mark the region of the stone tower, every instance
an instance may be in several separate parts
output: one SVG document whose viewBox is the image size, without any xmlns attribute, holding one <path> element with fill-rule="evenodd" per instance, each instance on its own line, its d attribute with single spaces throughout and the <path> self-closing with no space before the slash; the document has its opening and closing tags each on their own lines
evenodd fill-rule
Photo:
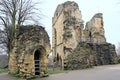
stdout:
<svg viewBox="0 0 120 80">
<path fill-rule="evenodd" d="M 99 13 L 95 14 L 91 20 L 87 22 L 85 28 L 84 26 L 82 17 L 81 12 L 79 9 L 78 4 L 73 1 L 68 1 L 64 3 L 59 5 L 58 6 L 55 12 L 54 16 L 52 20 L 52 47 L 53 53 L 52 51 L 53 56 L 54 66 L 59 66 L 63 69 L 75 69 L 89 67 L 92 65 L 99 65 L 108 64 L 117 63 L 117 56 L 116 54 L 114 45 L 107 43 L 104 34 L 103 20 L 102 13 Z M 112 49 L 109 49 L 110 48 Z"/>
<path fill-rule="evenodd" d="M 63 68 L 64 64 L 64 60 L 66 56 L 72 52 L 73 52 L 73 49 L 76 48 L 76 47 L 78 43 L 81 39 L 83 26 L 83 22 L 81 12 L 78 7 L 78 6 L 75 2 L 71 2 L 70 1 L 66 2 L 62 4 L 58 5 L 57 9 L 56 10 L 53 18 L 52 29 L 53 29 L 52 32 L 53 32 L 52 35 L 52 40 L 53 54 L 54 60 L 56 57 L 59 63 L 60 61 L 60 63 L 62 66 Z"/>
<path fill-rule="evenodd" d="M 98 13 L 96 14 L 95 14 L 91 20 L 86 23 L 86 26 L 84 31 L 86 40 L 86 42 L 98 43 L 98 44 L 102 43 L 106 43 L 106 39 L 105 38 L 104 33 L 103 20 L 102 13 Z"/>
<path fill-rule="evenodd" d="M 16 36 L 14 40 L 13 41 L 14 45 L 12 50 L 10 54 L 9 61 L 9 72 L 13 74 L 14 72 L 14 74 L 18 74 L 24 77 L 29 77 L 37 75 L 38 76 L 43 76 L 41 75 L 47 74 L 47 66 L 48 60 L 47 62 L 47 57 L 50 52 L 50 43 L 48 35 L 44 28 L 41 26 L 34 25 L 30 25 L 28 26 L 22 26 L 18 29 L 16 31 Z"/>
</svg>

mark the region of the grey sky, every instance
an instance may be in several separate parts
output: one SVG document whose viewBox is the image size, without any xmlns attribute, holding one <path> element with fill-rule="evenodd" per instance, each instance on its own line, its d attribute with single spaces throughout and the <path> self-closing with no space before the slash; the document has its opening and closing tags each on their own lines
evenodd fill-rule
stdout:
<svg viewBox="0 0 120 80">
<path fill-rule="evenodd" d="M 74 1 L 78 3 L 79 7 L 80 11 L 81 9 L 82 17 L 83 21 L 84 19 L 84 24 L 92 18 L 94 14 L 99 12 L 103 13 L 104 25 L 105 30 L 105 34 L 107 41 L 108 42 L 112 43 L 116 45 L 117 45 L 118 42 L 120 42 L 120 36 L 119 38 L 120 32 L 120 19 L 119 21 L 120 17 L 120 8 L 119 10 L 120 4 L 118 4 L 120 1 L 118 0 L 69 0 L 70 1 Z M 41 6 L 39 6 L 42 12 L 42 14 L 45 16 L 42 16 L 42 22 L 41 22 L 46 29 L 51 39 L 52 35 L 52 18 L 54 14 L 56 8 L 58 4 L 60 4 L 68 0 L 43 0 L 42 2 L 43 3 L 39 5 Z"/>
</svg>

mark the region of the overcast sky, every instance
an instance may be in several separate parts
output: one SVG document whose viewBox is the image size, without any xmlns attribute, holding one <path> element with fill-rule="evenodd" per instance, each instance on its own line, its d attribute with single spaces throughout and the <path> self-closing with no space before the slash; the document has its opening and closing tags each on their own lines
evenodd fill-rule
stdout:
<svg viewBox="0 0 120 80">
<path fill-rule="evenodd" d="M 77 4 L 78 2 L 79 8 L 81 11 L 82 15 L 82 19 L 85 21 L 84 24 L 92 18 L 94 14 L 99 13 L 97 12 L 103 13 L 104 24 L 105 34 L 107 41 L 107 42 L 117 45 L 118 43 L 119 41 L 120 43 L 120 19 L 119 21 L 120 17 L 120 4 L 118 4 L 120 1 L 120 0 L 68 0 L 71 1 L 75 1 Z M 57 7 L 57 5 L 62 3 L 66 1 L 69 1 L 67 0 L 42 0 L 44 1 L 40 0 L 42 1 L 42 5 L 41 3 L 40 6 L 39 6 L 43 16 L 42 15 L 42 20 L 41 22 L 47 31 L 51 39 L 52 37 L 52 18 Z"/>
<path fill-rule="evenodd" d="M 84 20 L 84 24 L 85 26 L 86 22 L 90 20 L 93 16 L 95 14 L 101 12 L 99 13 L 103 13 L 103 17 L 104 23 L 105 34 L 107 42 L 117 45 L 120 40 L 120 19 L 119 21 L 120 17 L 120 0 L 70 0 L 68 1 L 75 1 L 79 6 L 79 10 L 80 8 L 82 15 L 82 19 Z M 67 1 L 69 0 L 34 0 L 32 1 L 41 1 L 41 2 L 38 7 L 41 11 L 42 16 L 40 17 L 42 17 L 41 22 L 43 26 L 44 26 L 48 33 L 50 37 L 50 41 L 52 38 L 52 18 L 56 9 L 58 5 L 59 4 L 63 3 Z"/>
</svg>

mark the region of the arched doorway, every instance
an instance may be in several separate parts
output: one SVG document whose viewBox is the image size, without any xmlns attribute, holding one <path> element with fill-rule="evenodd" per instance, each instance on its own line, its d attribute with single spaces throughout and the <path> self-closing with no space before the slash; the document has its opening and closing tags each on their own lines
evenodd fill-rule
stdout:
<svg viewBox="0 0 120 80">
<path fill-rule="evenodd" d="M 40 75 L 41 70 L 40 69 L 40 64 L 41 60 L 40 62 L 41 57 L 41 53 L 40 50 L 36 50 L 34 54 L 34 65 L 35 71 L 35 75 Z"/>
</svg>

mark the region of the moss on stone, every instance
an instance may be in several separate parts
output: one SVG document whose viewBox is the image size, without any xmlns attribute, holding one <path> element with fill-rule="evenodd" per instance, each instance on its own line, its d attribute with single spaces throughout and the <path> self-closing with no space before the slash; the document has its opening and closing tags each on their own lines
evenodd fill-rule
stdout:
<svg viewBox="0 0 120 80">
<path fill-rule="evenodd" d="M 90 43 L 90 44 L 82 42 L 74 49 L 73 53 L 74 52 L 73 54 L 67 55 L 69 56 L 65 59 L 66 61 L 66 65 L 65 69 L 75 69 L 86 68 L 91 67 L 96 65 L 100 65 L 113 64 L 117 63 L 117 59 L 116 58 L 117 56 L 114 49 L 115 49 L 113 45 L 112 47 L 112 45 L 108 43 L 109 44 L 105 43 L 107 44 L 95 44 L 91 43 L 93 44 Z"/>
</svg>

